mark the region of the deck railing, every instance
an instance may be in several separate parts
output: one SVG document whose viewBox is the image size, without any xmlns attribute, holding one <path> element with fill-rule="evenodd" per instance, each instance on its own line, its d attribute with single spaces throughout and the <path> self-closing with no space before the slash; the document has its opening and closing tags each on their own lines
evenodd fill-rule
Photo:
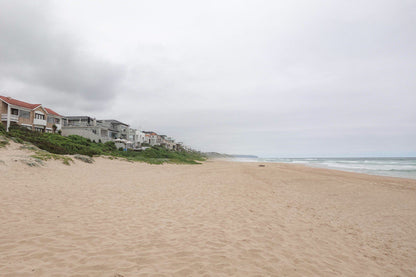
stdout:
<svg viewBox="0 0 416 277">
<path fill-rule="evenodd" d="M 13 122 L 18 122 L 19 117 L 20 116 L 11 114 L 10 117 L 10 121 Z M 8 115 L 9 114 L 1 114 L 1 121 L 7 121 Z"/>
</svg>

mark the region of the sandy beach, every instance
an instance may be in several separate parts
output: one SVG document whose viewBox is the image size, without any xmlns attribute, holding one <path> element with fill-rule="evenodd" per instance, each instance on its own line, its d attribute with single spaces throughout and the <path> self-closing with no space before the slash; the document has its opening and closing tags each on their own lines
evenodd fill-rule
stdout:
<svg viewBox="0 0 416 277">
<path fill-rule="evenodd" d="M 20 162 L 31 153 L 26 150 L 18 150 L 18 144 L 13 144 L 0 150 L 0 276 L 257 276 L 416 276 L 416 180 L 373 176 L 322 169 L 310 168 L 299 165 L 269 164 L 260 168 L 257 163 L 240 163 L 221 161 L 208 161 L 200 165 L 151 165 L 96 157 L 93 165 L 77 160 L 69 167 L 58 161 L 48 161 L 41 167 L 30 167 Z"/>
</svg>

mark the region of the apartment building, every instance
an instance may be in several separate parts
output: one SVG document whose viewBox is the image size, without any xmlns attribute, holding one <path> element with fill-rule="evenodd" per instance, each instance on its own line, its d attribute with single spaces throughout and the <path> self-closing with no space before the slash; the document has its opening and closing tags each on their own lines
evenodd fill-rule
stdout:
<svg viewBox="0 0 416 277">
<path fill-rule="evenodd" d="M 64 120 L 62 128 L 62 135 L 66 136 L 73 135 L 78 135 L 89 139 L 93 141 L 100 142 L 105 142 L 110 141 L 109 135 L 108 128 L 103 127 L 97 125 L 97 122 L 95 118 L 88 116 L 67 116 Z"/>
<path fill-rule="evenodd" d="M 62 134 L 66 136 L 71 135 L 78 135 L 89 139 L 98 142 L 102 142 L 113 141 L 117 139 L 122 139 L 130 142 L 130 140 L 134 134 L 135 130 L 129 128 L 129 125 L 113 119 L 109 120 L 96 120 L 95 118 L 88 116 L 67 116 L 64 121 L 64 124 L 62 128 Z"/>
</svg>

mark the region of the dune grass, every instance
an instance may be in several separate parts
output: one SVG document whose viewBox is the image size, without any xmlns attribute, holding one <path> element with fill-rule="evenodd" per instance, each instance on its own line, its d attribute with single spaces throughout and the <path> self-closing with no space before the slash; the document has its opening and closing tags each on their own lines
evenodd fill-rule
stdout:
<svg viewBox="0 0 416 277">
<path fill-rule="evenodd" d="M 5 138 L 1 136 L 0 137 L 0 148 L 4 147 L 9 144 L 9 141 Z"/>
<path fill-rule="evenodd" d="M 51 160 L 51 159 L 56 160 L 61 160 L 63 164 L 68 165 L 70 165 L 70 162 L 73 162 L 73 159 L 67 156 L 60 155 L 58 154 L 50 153 L 46 151 L 42 150 L 37 150 L 34 155 L 31 155 L 32 158 L 44 161 Z"/>
</svg>

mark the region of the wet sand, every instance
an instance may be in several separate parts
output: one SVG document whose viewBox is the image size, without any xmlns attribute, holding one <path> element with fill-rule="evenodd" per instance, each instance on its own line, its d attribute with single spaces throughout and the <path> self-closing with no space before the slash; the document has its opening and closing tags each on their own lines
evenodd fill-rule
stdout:
<svg viewBox="0 0 416 277">
<path fill-rule="evenodd" d="M 58 161 L 49 161 L 42 167 L 29 167 L 21 162 L 30 152 L 20 150 L 14 144 L 0 150 L 0 194 L 0 276 L 259 276 L 416 276 L 416 180 L 373 176 L 322 169 L 310 168 L 299 165 L 269 164 L 260 168 L 257 163 L 240 163 L 220 161 L 208 161 L 201 165 L 152 165 L 100 158 L 96 158 L 94 164 L 87 164 L 77 160 L 69 167 Z"/>
</svg>

